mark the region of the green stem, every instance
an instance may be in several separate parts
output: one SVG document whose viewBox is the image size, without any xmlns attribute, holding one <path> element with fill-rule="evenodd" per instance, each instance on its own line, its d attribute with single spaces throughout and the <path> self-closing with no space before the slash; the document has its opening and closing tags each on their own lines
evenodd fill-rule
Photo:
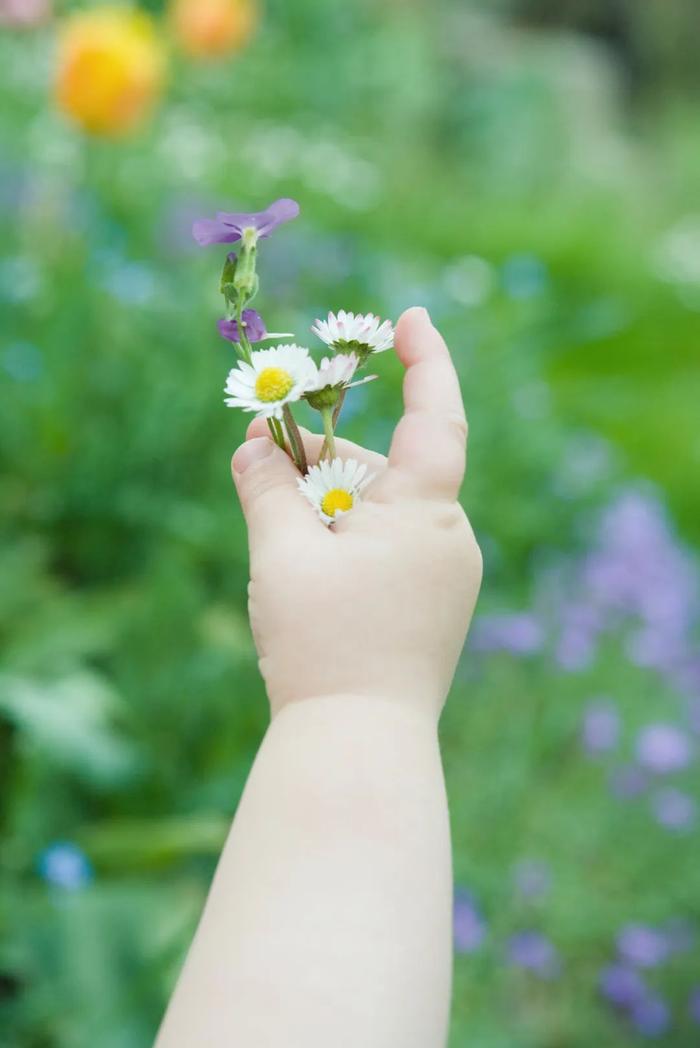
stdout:
<svg viewBox="0 0 700 1048">
<path fill-rule="evenodd" d="M 281 423 L 277 418 L 268 418 L 268 426 L 274 441 L 282 450 L 286 452 L 286 445 L 283 431 Z"/>
<path fill-rule="evenodd" d="M 340 413 L 346 394 L 346 389 L 342 389 L 339 394 L 339 396 L 333 411 L 332 420 L 333 431 L 335 431 Z M 319 460 L 323 459 L 328 447 L 328 441 L 326 437 L 324 440 L 319 457 Z"/>
<path fill-rule="evenodd" d="M 243 304 L 239 297 L 236 309 L 236 320 L 238 328 L 239 342 L 243 357 L 249 365 L 252 361 L 252 348 L 245 332 L 242 318 Z"/>
<path fill-rule="evenodd" d="M 303 441 L 289 404 L 284 404 L 283 409 L 284 419 L 291 448 L 293 457 L 296 464 L 302 475 L 306 475 L 308 467 Z"/>
<path fill-rule="evenodd" d="M 336 450 L 334 437 L 333 418 L 333 413 L 330 407 L 321 409 L 321 413 L 325 437 L 324 445 L 322 449 L 321 458 L 325 452 L 331 461 L 336 457 Z"/>
</svg>

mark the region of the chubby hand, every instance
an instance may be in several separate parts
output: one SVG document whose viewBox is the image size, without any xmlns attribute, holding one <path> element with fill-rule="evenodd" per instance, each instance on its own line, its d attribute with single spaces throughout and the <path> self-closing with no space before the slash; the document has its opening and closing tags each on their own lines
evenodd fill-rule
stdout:
<svg viewBox="0 0 700 1048">
<path fill-rule="evenodd" d="M 232 461 L 232 472 L 248 525 L 251 569 L 249 608 L 255 642 L 273 716 L 287 703 L 316 697 L 358 695 L 409 703 L 438 715 L 446 698 L 478 594 L 482 572 L 481 555 L 468 521 L 457 499 L 465 468 L 467 426 L 458 381 L 447 347 L 423 308 L 409 309 L 396 327 L 396 351 L 406 368 L 403 388 L 405 409 L 393 435 L 388 458 L 344 440 L 336 439 L 338 457 L 363 462 L 375 476 L 357 505 L 328 529 L 297 488 L 299 473 L 290 458 L 270 440 L 265 419 L 255 419 Z M 310 464 L 317 460 L 324 438 L 301 430 Z"/>
</svg>

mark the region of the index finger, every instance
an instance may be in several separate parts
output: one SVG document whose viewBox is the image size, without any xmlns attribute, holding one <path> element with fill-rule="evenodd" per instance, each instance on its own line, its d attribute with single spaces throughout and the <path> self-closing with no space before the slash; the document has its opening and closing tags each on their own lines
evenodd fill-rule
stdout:
<svg viewBox="0 0 700 1048">
<path fill-rule="evenodd" d="M 419 495 L 452 499 L 457 497 L 465 471 L 467 424 L 458 378 L 448 349 L 425 309 L 414 307 L 403 314 L 397 325 L 395 344 L 397 353 L 406 368 L 403 387 L 404 413 L 395 430 L 388 457 L 389 473 L 403 482 L 400 486 L 409 488 Z"/>
</svg>

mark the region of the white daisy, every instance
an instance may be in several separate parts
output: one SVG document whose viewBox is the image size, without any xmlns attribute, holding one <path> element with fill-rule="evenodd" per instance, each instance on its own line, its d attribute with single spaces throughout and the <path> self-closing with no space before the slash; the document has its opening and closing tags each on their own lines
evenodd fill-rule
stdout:
<svg viewBox="0 0 700 1048">
<path fill-rule="evenodd" d="M 336 350 L 350 348 L 358 350 L 362 359 L 368 354 L 382 352 L 393 347 L 394 333 L 393 325 L 388 320 L 383 322 L 373 314 L 359 315 L 341 310 L 337 315 L 329 312 L 327 321 L 317 320 L 311 330 L 325 343 Z"/>
<path fill-rule="evenodd" d="M 338 457 L 329 462 L 324 460 L 317 465 L 310 467 L 306 476 L 297 480 L 300 491 L 314 507 L 325 524 L 330 525 L 339 517 L 353 508 L 360 501 L 361 493 L 371 481 L 375 475 L 366 476 L 367 467 L 351 458 L 344 462 Z"/>
<path fill-rule="evenodd" d="M 316 379 L 317 369 L 306 348 L 291 344 L 252 352 L 251 365 L 242 360 L 228 375 L 225 391 L 229 396 L 224 400 L 228 406 L 241 408 L 246 411 L 255 411 L 261 416 L 281 419 L 284 404 L 299 400 Z"/>
<path fill-rule="evenodd" d="M 347 386 L 354 374 L 359 364 L 359 357 L 354 353 L 336 355 L 332 358 L 324 357 L 319 365 L 314 383 L 310 388 L 314 391 L 319 391 L 329 387 Z"/>
</svg>

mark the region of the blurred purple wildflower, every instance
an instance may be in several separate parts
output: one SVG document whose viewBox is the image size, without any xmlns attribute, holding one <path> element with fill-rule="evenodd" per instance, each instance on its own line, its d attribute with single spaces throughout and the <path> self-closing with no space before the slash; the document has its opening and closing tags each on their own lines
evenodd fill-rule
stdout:
<svg viewBox="0 0 700 1048">
<path fill-rule="evenodd" d="M 263 339 L 267 332 L 263 319 L 258 312 L 252 309 L 246 309 L 241 313 L 246 336 L 251 343 L 257 342 Z M 218 329 L 223 338 L 235 343 L 240 342 L 240 338 L 237 321 L 233 319 L 222 319 L 218 321 Z"/>
<path fill-rule="evenodd" d="M 515 888 L 520 897 L 529 901 L 539 900 L 547 896 L 551 887 L 551 871 L 546 863 L 534 859 L 526 858 L 519 861 L 514 868 L 513 877 Z"/>
<path fill-rule="evenodd" d="M 646 773 L 636 765 L 632 764 L 614 768 L 610 774 L 609 785 L 611 792 L 616 796 L 622 799 L 627 799 L 638 796 L 646 789 L 648 782 Z"/>
<path fill-rule="evenodd" d="M 535 930 L 526 930 L 513 934 L 508 941 L 507 952 L 510 963 L 515 966 L 529 971 L 544 979 L 550 979 L 556 977 L 562 968 L 558 952 L 552 942 L 540 932 Z"/>
<path fill-rule="evenodd" d="M 682 729 L 670 723 L 654 723 L 641 730 L 637 738 L 636 751 L 639 763 L 654 774 L 662 775 L 681 770 L 687 766 L 691 759 L 691 747 L 689 739 Z"/>
<path fill-rule="evenodd" d="M 696 805 L 692 797 L 682 791 L 672 787 L 666 787 L 656 793 L 652 799 L 652 810 L 655 818 L 658 823 L 668 829 L 677 832 L 689 830 L 694 824 L 696 817 Z"/>
<path fill-rule="evenodd" d="M 620 957 L 629 964 L 643 968 L 651 968 L 659 966 L 667 959 L 669 952 L 669 943 L 663 932 L 649 925 L 635 924 L 624 925 L 617 937 L 617 947 Z"/>
<path fill-rule="evenodd" d="M 590 703 L 584 713 L 581 734 L 581 738 L 584 749 L 593 756 L 610 751 L 617 746 L 620 732 L 620 717 L 616 705 L 609 699 L 599 699 Z"/>
<path fill-rule="evenodd" d="M 559 585 L 555 597 L 560 624 L 555 650 L 556 659 L 564 669 L 574 671 L 587 667 L 595 657 L 601 635 L 607 631 L 633 627 L 627 638 L 627 653 L 636 663 L 657 669 L 688 692 L 700 684 L 700 665 L 694 666 L 692 636 L 700 608 L 700 590 L 697 565 L 673 535 L 663 503 L 651 493 L 628 491 L 619 495 L 603 514 L 595 546 L 584 559 L 574 582 L 578 596 L 574 603 L 570 602 L 571 578 Z"/>
<path fill-rule="evenodd" d="M 453 916 L 453 934 L 456 953 L 472 953 L 480 947 L 486 935 L 487 928 L 485 920 L 479 910 L 471 893 L 463 889 L 457 889 L 455 893 Z"/>
<path fill-rule="evenodd" d="M 543 643 L 543 631 L 540 623 L 534 615 L 525 612 L 484 615 L 480 616 L 474 624 L 471 641 L 474 650 L 486 652 L 505 651 L 517 656 L 531 655 L 539 651 Z"/>
<path fill-rule="evenodd" d="M 636 969 L 624 963 L 616 962 L 605 967 L 601 972 L 599 978 L 599 987 L 603 996 L 615 1006 L 621 1008 L 629 1008 L 645 997 L 648 991 L 644 979 Z"/>
<path fill-rule="evenodd" d="M 246 228 L 255 229 L 259 238 L 267 238 L 277 226 L 297 217 L 300 209 L 298 203 L 291 199 L 283 198 L 276 201 L 263 211 L 255 213 L 236 213 L 218 212 L 215 219 L 204 219 L 193 222 L 192 231 L 194 239 L 202 246 L 218 243 L 234 243 L 241 239 Z"/>
<path fill-rule="evenodd" d="M 691 990 L 688 1003 L 688 1012 L 690 1017 L 694 1024 L 700 1026 L 700 984 Z"/>
<path fill-rule="evenodd" d="M 38 861 L 38 872 L 45 881 L 53 886 L 69 891 L 76 891 L 86 886 L 93 878 L 93 870 L 88 858 L 78 846 L 70 842 L 56 842 L 44 850 L 41 854 Z"/>
<path fill-rule="evenodd" d="M 665 1001 L 659 995 L 648 995 L 632 1005 L 630 1016 L 632 1023 L 637 1031 L 645 1037 L 658 1037 L 667 1031 L 670 1025 L 670 1011 Z"/>
</svg>

